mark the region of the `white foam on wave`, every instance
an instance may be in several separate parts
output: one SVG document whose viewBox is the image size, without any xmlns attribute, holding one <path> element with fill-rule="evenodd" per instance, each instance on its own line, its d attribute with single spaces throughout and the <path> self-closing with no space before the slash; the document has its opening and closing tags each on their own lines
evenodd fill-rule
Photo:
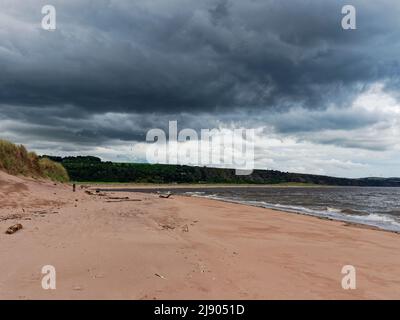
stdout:
<svg viewBox="0 0 400 320">
<path fill-rule="evenodd" d="M 200 191 L 196 192 L 185 192 L 185 194 L 192 196 L 201 196 L 205 195 L 205 192 L 201 192 Z"/>
<path fill-rule="evenodd" d="M 329 212 L 332 212 L 339 213 L 343 210 L 340 209 L 328 207 L 325 209 Z"/>
<path fill-rule="evenodd" d="M 341 209 L 328 207 L 324 210 L 318 210 L 300 206 L 278 204 L 269 203 L 261 201 L 242 200 L 219 196 L 214 194 L 210 195 L 205 195 L 203 191 L 203 194 L 195 193 L 192 195 L 194 196 L 229 202 L 242 204 L 266 208 L 307 215 L 328 218 L 334 220 L 345 222 L 349 222 L 367 225 L 390 231 L 400 231 L 400 223 L 392 217 L 390 216 L 380 214 L 356 215 L 348 215 L 343 213 Z"/>
</svg>

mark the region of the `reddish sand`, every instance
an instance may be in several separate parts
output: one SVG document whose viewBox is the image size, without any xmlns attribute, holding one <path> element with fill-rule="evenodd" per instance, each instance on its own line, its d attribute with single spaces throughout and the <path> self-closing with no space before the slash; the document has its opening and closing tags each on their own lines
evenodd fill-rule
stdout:
<svg viewBox="0 0 400 320">
<path fill-rule="evenodd" d="M 398 234 L 299 215 L 205 199 L 176 196 L 164 200 L 153 194 L 129 194 L 113 193 L 89 195 L 79 186 L 74 194 L 71 186 L 18 178 L 0 172 L 0 299 L 331 299 L 400 298 L 400 238 Z M 57 290 L 44 290 L 41 286 L 41 268 L 45 265 L 54 265 L 57 273 Z M 345 290 L 341 288 L 342 267 L 349 264 L 355 266 L 357 271 L 357 290 Z M 23 229 L 11 235 L 4 234 L 7 228 L 16 223 L 22 223 Z M 129 199 L 110 199 L 114 197 L 129 197 Z"/>
</svg>

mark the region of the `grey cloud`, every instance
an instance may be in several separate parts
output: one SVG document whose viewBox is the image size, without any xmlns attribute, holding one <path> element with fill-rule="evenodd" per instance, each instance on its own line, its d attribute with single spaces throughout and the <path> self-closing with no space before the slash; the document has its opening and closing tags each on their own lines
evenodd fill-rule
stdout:
<svg viewBox="0 0 400 320">
<path fill-rule="evenodd" d="M 395 44 L 385 43 L 387 28 L 396 27 L 393 17 L 399 6 L 396 1 L 385 1 L 378 6 L 359 1 L 354 1 L 359 10 L 359 30 L 345 33 L 340 27 L 342 1 L 300 1 L 294 2 L 258 1 L 247 2 L 237 1 L 170 1 L 168 6 L 162 1 L 149 3 L 121 1 L 55 2 L 59 18 L 58 30 L 52 33 L 40 30 L 38 25 L 28 25 L 21 33 L 19 25 L 32 20 L 33 8 L 39 8 L 40 1 L 30 1 L 27 6 L 12 4 L 12 10 L 5 8 L 5 12 L 14 18 L 9 24 L 10 33 L 0 36 L 5 49 L 0 55 L 0 62 L 3 72 L 0 82 L 0 99 L 2 103 L 32 106 L 73 105 L 85 112 L 100 113 L 108 111 L 131 112 L 182 112 L 217 111 L 235 108 L 243 109 L 288 108 L 295 104 L 308 108 L 322 108 L 332 102 L 342 104 L 372 82 L 394 76 L 386 66 L 398 58 L 392 51 L 379 50 L 382 56 L 375 57 L 374 38 L 390 46 Z M 388 22 L 385 26 L 377 25 L 376 20 Z"/>
<path fill-rule="evenodd" d="M 0 128 L 3 134 L 45 149 L 45 141 L 64 150 L 90 150 L 94 147 L 143 140 L 148 128 L 166 128 L 169 120 L 178 120 L 179 126 L 197 129 L 216 127 L 233 122 L 247 127 L 269 126 L 278 134 L 321 143 L 349 148 L 356 147 L 373 150 L 385 150 L 391 146 L 375 141 L 318 135 L 325 130 L 354 130 L 371 126 L 382 120 L 379 114 L 359 114 L 349 109 L 353 99 L 376 82 L 384 82 L 388 91 L 398 98 L 400 83 L 400 44 L 400 3 L 396 0 L 373 1 L 352 0 L 357 9 L 358 30 L 346 32 L 340 28 L 341 8 L 347 1 L 298 0 L 294 1 L 252 0 L 205 0 L 132 1 L 124 0 L 52 1 L 57 10 L 58 28 L 54 33 L 40 29 L 40 8 L 48 1 L 28 0 L 22 2 L 3 0 L 0 5 Z"/>
</svg>

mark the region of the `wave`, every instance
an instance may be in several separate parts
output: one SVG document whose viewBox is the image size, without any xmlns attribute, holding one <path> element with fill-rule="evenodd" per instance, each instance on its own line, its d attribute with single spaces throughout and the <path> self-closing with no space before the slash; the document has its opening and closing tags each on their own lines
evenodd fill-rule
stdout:
<svg viewBox="0 0 400 320">
<path fill-rule="evenodd" d="M 198 191 L 196 192 L 185 192 L 185 194 L 192 196 L 203 196 L 207 193 Z"/>
<path fill-rule="evenodd" d="M 363 212 L 348 208 L 345 209 L 328 207 L 324 209 L 317 209 L 301 206 L 289 205 L 277 203 L 270 203 L 263 201 L 242 200 L 242 199 L 228 197 L 224 197 L 214 194 L 207 194 L 204 192 L 187 192 L 186 194 L 197 197 L 207 198 L 222 201 L 247 205 L 283 211 L 294 213 L 326 218 L 339 221 L 353 223 L 362 224 L 379 228 L 384 230 L 400 232 L 400 225 L 399 221 L 395 219 L 395 217 L 389 215 Z"/>
<path fill-rule="evenodd" d="M 368 216 L 369 213 L 356 210 L 349 208 L 345 208 L 347 209 L 343 209 L 340 211 L 344 214 L 348 215 L 363 216 Z"/>
</svg>

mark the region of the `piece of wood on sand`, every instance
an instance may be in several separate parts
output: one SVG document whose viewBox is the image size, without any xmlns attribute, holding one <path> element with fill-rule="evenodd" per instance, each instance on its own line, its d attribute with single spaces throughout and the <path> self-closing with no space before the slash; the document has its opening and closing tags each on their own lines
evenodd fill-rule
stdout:
<svg viewBox="0 0 400 320">
<path fill-rule="evenodd" d="M 172 193 L 168 192 L 167 194 L 160 194 L 159 197 L 162 198 L 168 199 L 169 198 L 172 196 Z"/>
<path fill-rule="evenodd" d="M 22 224 L 16 224 L 11 226 L 7 229 L 6 234 L 13 234 L 23 228 Z"/>
</svg>

